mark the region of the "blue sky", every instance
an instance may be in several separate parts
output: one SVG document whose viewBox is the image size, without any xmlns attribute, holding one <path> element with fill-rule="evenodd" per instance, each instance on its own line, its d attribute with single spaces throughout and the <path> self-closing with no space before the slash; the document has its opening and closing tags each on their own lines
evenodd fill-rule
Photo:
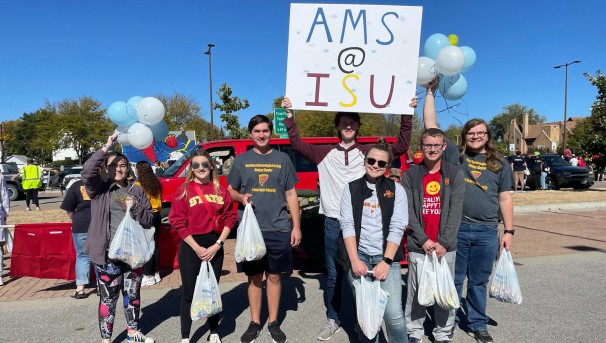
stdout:
<svg viewBox="0 0 606 343">
<path fill-rule="evenodd" d="M 224 81 L 233 88 L 234 95 L 250 100 L 250 108 L 239 113 L 242 126 L 252 115 L 270 112 L 273 99 L 285 93 L 289 12 L 288 1 L 87 1 L 23 1 L 3 1 L 0 7 L 0 121 L 16 119 L 43 106 L 46 99 L 53 102 L 91 95 L 106 106 L 135 95 L 148 96 L 159 93 L 167 95 L 179 92 L 196 99 L 206 120 L 210 120 L 208 58 L 204 53 L 209 42 L 215 44 L 212 55 L 213 100 L 217 101 L 216 91 Z M 565 69 L 552 69 L 557 65 L 576 60 L 583 61 L 568 68 L 568 116 L 589 116 L 589 108 L 595 99 L 596 89 L 582 76 L 583 72 L 606 71 L 606 48 L 603 43 L 606 30 L 598 21 L 606 10 L 606 2 L 597 0 L 580 2 L 564 1 L 408 1 L 363 1 L 368 4 L 424 6 L 421 45 L 433 33 L 458 34 L 460 44 L 472 47 L 477 53 L 476 65 L 464 74 L 468 83 L 467 95 L 453 111 L 440 113 L 439 120 L 443 126 L 476 117 L 488 119 L 501 112 L 504 106 L 518 102 L 534 109 L 550 121 L 563 120 Z M 438 99 L 438 110 L 445 107 L 443 99 Z M 219 112 L 214 112 L 215 125 L 219 123 Z M 332 1 L 324 3 L 354 3 L 354 1 Z M 325 1 L 297 1 L 321 3 Z"/>
</svg>

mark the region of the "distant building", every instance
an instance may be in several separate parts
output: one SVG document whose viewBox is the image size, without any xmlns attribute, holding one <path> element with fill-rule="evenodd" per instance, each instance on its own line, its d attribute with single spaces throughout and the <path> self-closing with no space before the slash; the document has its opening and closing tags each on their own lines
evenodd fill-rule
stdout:
<svg viewBox="0 0 606 343">
<path fill-rule="evenodd" d="M 523 117 L 523 121 L 520 125 L 516 119 L 511 120 L 509 128 L 505 135 L 508 148 L 512 153 L 519 149 L 524 153 L 540 150 L 546 152 L 553 153 L 557 152 L 557 147 L 563 139 L 563 121 L 545 123 L 532 125 L 528 123 L 529 116 L 526 112 Z M 577 123 L 586 118 L 582 117 L 572 117 L 567 120 L 566 124 L 567 138 L 571 134 Z"/>
<path fill-rule="evenodd" d="M 20 171 L 24 165 L 25 166 L 27 163 L 27 161 L 28 157 L 23 155 L 11 155 L 13 156 L 9 156 L 5 161 L 5 163 L 15 163 L 17 166 Z"/>
</svg>

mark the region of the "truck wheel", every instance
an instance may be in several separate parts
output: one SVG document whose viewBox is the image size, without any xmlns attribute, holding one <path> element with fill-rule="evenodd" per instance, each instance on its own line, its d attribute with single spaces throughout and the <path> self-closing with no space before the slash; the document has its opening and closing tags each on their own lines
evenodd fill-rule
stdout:
<svg viewBox="0 0 606 343">
<path fill-rule="evenodd" d="M 10 201 L 16 201 L 19 197 L 19 191 L 17 186 L 13 184 L 9 183 L 7 186 L 10 197 Z"/>
<path fill-rule="evenodd" d="M 558 190 L 561 188 L 553 178 L 548 176 L 546 179 L 546 187 L 551 190 Z"/>
</svg>

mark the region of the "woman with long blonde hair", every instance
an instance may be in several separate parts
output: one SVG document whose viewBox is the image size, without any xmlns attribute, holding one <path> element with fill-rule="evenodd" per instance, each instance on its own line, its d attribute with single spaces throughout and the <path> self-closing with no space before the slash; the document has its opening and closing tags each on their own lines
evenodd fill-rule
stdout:
<svg viewBox="0 0 606 343">
<path fill-rule="evenodd" d="M 189 343 L 189 339 L 192 322 L 190 311 L 196 280 L 202 261 L 209 261 L 212 265 L 217 282 L 219 281 L 223 263 L 224 252 L 223 247 L 224 242 L 237 221 L 237 215 L 233 209 L 233 203 L 226 187 L 220 185 L 216 167 L 207 151 L 199 150 L 190 158 L 190 167 L 186 176 L 186 181 L 175 194 L 169 216 L 169 220 L 173 229 L 177 231 L 182 240 L 179 251 L 178 259 L 183 288 L 180 313 L 182 343 Z M 210 332 L 209 342 L 214 343 L 221 343 L 220 336 L 218 331 L 219 315 L 215 314 L 207 318 Z"/>
</svg>

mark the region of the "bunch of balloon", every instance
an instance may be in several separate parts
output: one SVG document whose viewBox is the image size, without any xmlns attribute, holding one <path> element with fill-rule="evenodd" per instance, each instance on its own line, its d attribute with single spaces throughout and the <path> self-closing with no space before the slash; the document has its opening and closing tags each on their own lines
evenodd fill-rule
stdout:
<svg viewBox="0 0 606 343">
<path fill-rule="evenodd" d="M 136 148 L 142 150 L 153 150 L 154 141 L 162 141 L 168 136 L 169 130 L 168 124 L 163 121 L 165 113 L 165 108 L 161 101 L 153 97 L 147 97 L 135 96 L 125 101 L 119 101 L 112 103 L 108 109 L 108 116 L 111 121 L 117 125 L 116 131 L 118 134 L 117 140 L 121 145 L 126 146 L 131 145 Z M 150 158 L 153 162 L 156 158 Z"/>
<path fill-rule="evenodd" d="M 438 89 L 441 95 L 447 100 L 457 100 L 462 98 L 465 94 L 467 90 L 467 82 L 462 73 L 467 71 L 476 63 L 476 54 L 474 50 L 467 46 L 457 46 L 458 42 L 458 37 L 454 34 L 447 36 L 443 34 L 437 33 L 432 35 L 425 41 L 424 48 L 425 56 L 420 57 L 418 64 L 417 85 L 425 85 L 437 76 L 439 77 L 439 84 Z"/>
</svg>

